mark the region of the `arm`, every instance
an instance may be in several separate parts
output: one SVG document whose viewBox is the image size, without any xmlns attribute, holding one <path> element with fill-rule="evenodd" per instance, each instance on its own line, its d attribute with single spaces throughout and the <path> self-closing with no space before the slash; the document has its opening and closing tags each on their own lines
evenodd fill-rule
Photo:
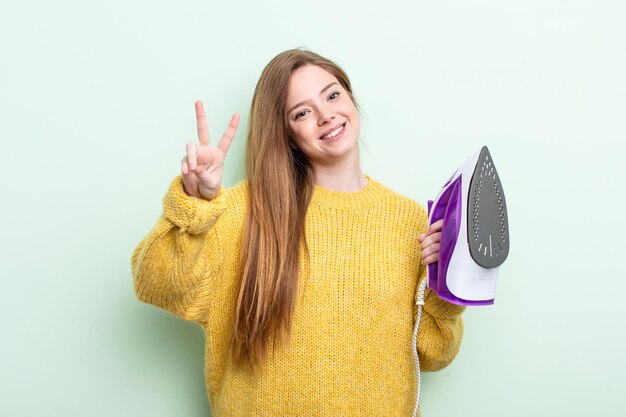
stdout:
<svg viewBox="0 0 626 417">
<path fill-rule="evenodd" d="M 222 255 L 217 231 L 213 227 L 226 208 L 226 196 L 223 189 L 211 201 L 189 196 L 184 192 L 182 177 L 177 177 L 172 183 L 163 200 L 163 213 L 153 230 L 144 238 L 134 251 L 131 261 L 136 295 L 142 301 L 162 308 L 186 320 L 199 320 L 206 308 L 221 274 Z"/>
<path fill-rule="evenodd" d="M 465 307 L 452 304 L 438 298 L 436 294 L 427 288 L 425 294 L 424 305 L 418 333 L 417 346 L 422 371 L 437 371 L 449 365 L 458 353 L 463 333 L 463 324 L 461 315 Z M 425 278 L 426 266 L 420 266 L 419 283 Z M 417 313 L 417 306 L 415 306 L 414 315 L 414 323 Z"/>
<path fill-rule="evenodd" d="M 434 371 L 442 369 L 451 363 L 458 353 L 463 333 L 463 324 L 461 315 L 465 308 L 442 300 L 426 287 L 422 316 L 418 332 L 417 347 L 421 366 L 423 371 Z M 418 237 L 422 246 L 421 261 L 418 273 L 418 286 L 426 276 L 427 264 L 438 261 L 440 239 L 443 222 L 439 220 L 428 227 L 425 223 L 421 229 L 426 231 Z M 417 316 L 417 306 L 414 306 L 414 324 Z M 417 301 L 417 290 L 415 300 Z"/>
<path fill-rule="evenodd" d="M 198 144 L 187 143 L 187 154 L 181 161 L 181 177 L 177 177 L 172 183 L 163 201 L 163 214 L 154 228 L 135 250 L 131 259 L 136 295 L 141 301 L 153 304 L 187 320 L 201 320 L 221 274 L 222 257 L 218 234 L 214 226 L 220 216 L 226 208 L 226 198 L 221 182 L 224 159 L 236 132 L 240 116 L 235 112 L 217 147 L 211 147 L 209 133 L 203 105 L 199 100 L 195 103 Z"/>
</svg>

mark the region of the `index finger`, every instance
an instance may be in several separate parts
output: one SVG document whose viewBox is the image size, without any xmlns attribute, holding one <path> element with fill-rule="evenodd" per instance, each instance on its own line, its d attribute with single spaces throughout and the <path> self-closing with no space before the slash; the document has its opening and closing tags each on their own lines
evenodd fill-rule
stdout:
<svg viewBox="0 0 626 417">
<path fill-rule="evenodd" d="M 440 219 L 429 226 L 427 230 L 427 234 L 429 235 L 438 231 L 441 231 L 442 229 L 443 223 L 443 219 Z"/>
<path fill-rule="evenodd" d="M 199 100 L 195 102 L 195 107 L 197 122 L 197 130 L 199 142 L 202 145 L 209 145 L 210 141 L 208 127 L 204 110 L 202 102 Z"/>
</svg>

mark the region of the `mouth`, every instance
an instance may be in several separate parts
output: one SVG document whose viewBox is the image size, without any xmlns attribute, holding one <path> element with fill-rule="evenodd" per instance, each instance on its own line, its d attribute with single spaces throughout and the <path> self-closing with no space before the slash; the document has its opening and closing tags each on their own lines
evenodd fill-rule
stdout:
<svg viewBox="0 0 626 417">
<path fill-rule="evenodd" d="M 327 141 L 337 139 L 341 136 L 345 129 L 345 126 L 346 122 L 344 122 L 344 123 L 338 126 L 329 132 L 324 135 L 320 137 L 320 140 Z"/>
</svg>

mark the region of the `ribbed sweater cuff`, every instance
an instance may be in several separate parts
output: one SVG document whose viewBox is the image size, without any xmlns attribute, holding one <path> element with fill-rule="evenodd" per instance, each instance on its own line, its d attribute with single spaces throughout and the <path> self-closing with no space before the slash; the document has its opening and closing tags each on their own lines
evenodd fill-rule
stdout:
<svg viewBox="0 0 626 417">
<path fill-rule="evenodd" d="M 163 212 L 165 217 L 171 222 L 185 232 L 192 234 L 197 234 L 204 233 L 212 227 L 226 208 L 226 198 L 223 186 L 216 197 L 209 201 L 201 198 L 192 197 L 186 194 L 183 184 L 182 176 L 177 176 L 172 182 L 166 194 L 163 199 Z"/>
<path fill-rule="evenodd" d="M 465 306 L 461 306 L 453 304 L 441 299 L 434 293 L 428 289 L 426 290 L 424 310 L 433 317 L 444 319 L 452 319 L 458 317 L 465 311 Z"/>
</svg>

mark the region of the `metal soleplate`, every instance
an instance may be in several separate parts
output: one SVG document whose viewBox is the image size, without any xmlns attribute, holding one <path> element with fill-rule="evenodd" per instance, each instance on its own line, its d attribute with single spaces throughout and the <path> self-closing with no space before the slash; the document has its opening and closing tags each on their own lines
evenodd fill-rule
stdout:
<svg viewBox="0 0 626 417">
<path fill-rule="evenodd" d="M 508 256 L 509 250 L 509 240 L 508 217 L 503 189 L 492 158 L 487 147 L 483 145 L 469 185 L 467 207 L 467 232 L 468 244 L 471 256 L 478 265 L 485 268 L 494 268 L 500 266 Z"/>
</svg>

